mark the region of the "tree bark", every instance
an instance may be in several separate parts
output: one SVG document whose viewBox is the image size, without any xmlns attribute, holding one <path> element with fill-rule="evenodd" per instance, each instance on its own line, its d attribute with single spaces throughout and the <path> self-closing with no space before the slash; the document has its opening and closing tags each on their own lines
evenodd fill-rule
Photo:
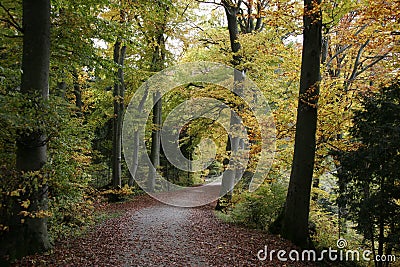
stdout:
<svg viewBox="0 0 400 267">
<path fill-rule="evenodd" d="M 159 168 L 160 162 L 161 140 L 162 107 L 162 100 L 160 97 L 160 93 L 160 91 L 153 92 L 153 110 L 151 143 L 150 158 L 151 163 L 149 167 L 149 174 L 147 186 L 149 191 L 152 192 L 154 191 L 157 168 Z M 167 16 L 169 9 L 169 7 L 161 2 L 162 1 L 157 1 L 157 4 L 165 11 L 164 16 L 164 21 L 156 26 L 158 30 L 155 35 L 153 41 L 155 41 L 156 45 L 153 52 L 151 64 L 150 71 L 157 72 L 162 70 L 165 62 L 165 39 L 164 35 L 167 22 Z"/>
<path fill-rule="evenodd" d="M 128 184 L 129 186 L 133 186 L 137 171 L 139 162 L 139 129 L 135 129 L 134 132 L 133 139 L 133 163 L 130 170 L 131 176 L 129 177 Z M 148 95 L 148 89 L 147 87 L 139 105 L 138 109 L 138 114 L 141 114 L 143 111 L 144 105 Z"/>
<path fill-rule="evenodd" d="M 120 188 L 122 185 L 121 177 L 122 147 L 122 126 L 124 106 L 124 75 L 123 68 L 126 51 L 126 46 L 121 46 L 121 41 L 117 40 L 114 46 L 114 61 L 118 66 L 117 78 L 114 87 L 113 95 L 114 97 L 114 107 L 113 130 L 113 146 L 112 169 L 112 184 L 114 188 Z"/>
<path fill-rule="evenodd" d="M 320 65 L 322 34 L 322 15 L 320 7 L 315 11 L 315 7 L 322 1 L 304 0 L 304 10 L 303 21 L 304 23 L 302 61 L 300 83 L 300 91 L 298 105 L 294 154 L 288 192 L 285 207 L 281 232 L 283 237 L 289 239 L 295 244 L 304 247 L 308 247 L 308 225 L 311 188 L 315 156 L 316 142 L 317 110 L 317 104 L 319 95 Z"/>
<path fill-rule="evenodd" d="M 236 53 L 240 50 L 241 46 L 238 40 L 239 31 L 239 27 L 237 19 L 237 15 L 239 11 L 239 7 L 230 5 L 227 1 L 223 1 L 225 12 L 227 18 L 231 49 L 232 53 Z M 225 198 L 225 201 L 229 202 L 231 198 L 234 185 L 237 171 L 235 167 L 235 163 L 233 162 L 234 169 L 226 169 L 223 175 L 220 193 L 220 197 Z M 230 151 L 231 156 L 239 150 L 239 146 L 240 140 L 238 137 L 230 136 L 230 140 L 228 140 L 227 151 Z M 234 92 L 237 93 L 241 90 L 241 83 L 244 77 L 239 72 L 235 71 L 234 76 Z M 238 119 L 234 116 L 234 112 L 232 110 L 230 121 L 230 128 L 232 129 L 237 128 L 234 126 L 239 123 Z M 232 63 L 234 67 L 238 66 L 240 64 L 241 56 L 234 54 L 232 59 Z M 225 207 L 222 206 L 221 199 L 219 199 L 215 209 L 221 210 Z"/>
<path fill-rule="evenodd" d="M 149 178 L 148 185 L 148 189 L 152 192 L 154 191 L 155 183 L 157 168 L 159 168 L 160 162 L 161 135 L 162 111 L 162 100 L 160 97 L 161 95 L 159 91 L 153 93 L 153 102 L 154 104 L 153 109 L 153 113 L 152 122 L 153 124 L 151 140 L 152 140 L 151 145 L 151 151 L 150 158 L 152 165 L 150 168 Z"/>
<path fill-rule="evenodd" d="M 80 117 L 82 114 L 82 106 L 83 108 L 82 95 L 81 88 L 79 84 L 79 75 L 77 70 L 75 68 L 73 71 L 73 84 L 75 99 L 75 105 L 78 110 L 78 113 Z"/>
<path fill-rule="evenodd" d="M 32 98 L 32 102 L 39 101 L 37 97 L 47 100 L 49 96 L 49 70 L 50 48 L 50 0 L 23 0 L 23 27 L 24 28 L 22 66 L 21 93 Z M 47 250 L 51 247 L 48 236 L 46 218 L 21 218 L 16 211 L 12 223 L 10 226 L 10 251 L 11 257 L 20 257 L 37 252 L 42 252 Z M 47 154 L 46 137 L 41 130 L 32 132 L 20 132 L 17 140 L 16 165 L 17 169 L 24 172 L 37 171 L 41 169 L 45 164 L 47 160 Z M 43 183 L 39 180 L 37 185 L 31 185 L 26 194 L 30 201 L 29 211 L 33 213 L 38 211 L 47 209 L 48 191 L 47 184 Z M 15 211 L 21 208 L 17 203 Z M 21 223 L 21 219 L 25 219 L 25 223 Z"/>
</svg>

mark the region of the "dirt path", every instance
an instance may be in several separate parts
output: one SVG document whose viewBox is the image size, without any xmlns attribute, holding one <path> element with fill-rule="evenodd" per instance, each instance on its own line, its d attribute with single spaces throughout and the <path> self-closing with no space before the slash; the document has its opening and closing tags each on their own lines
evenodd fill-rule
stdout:
<svg viewBox="0 0 400 267">
<path fill-rule="evenodd" d="M 196 247 L 196 241 L 192 239 L 189 234 L 191 223 L 192 209 L 174 207 L 160 204 L 155 206 L 143 209 L 135 213 L 132 217 L 133 227 L 129 230 L 132 237 L 132 243 L 129 257 L 125 259 L 125 266 L 167 266 L 171 265 L 188 266 L 206 266 L 206 259 L 200 255 L 196 255 L 196 251 L 191 249 Z"/>
<path fill-rule="evenodd" d="M 252 230 L 225 223 L 215 217 L 212 204 L 198 208 L 181 208 L 165 205 L 147 196 L 143 196 L 127 203 L 108 206 L 109 212 L 122 211 L 122 216 L 109 219 L 96 227 L 85 236 L 66 240 L 56 243 L 53 253 L 26 258 L 14 266 L 312 266 L 312 263 L 296 263 L 280 262 L 276 259 L 261 261 L 257 258 L 257 252 L 267 246 L 269 251 L 283 249 L 289 250 L 293 248 L 289 243 L 276 236 L 269 235 L 260 231 Z"/>
</svg>

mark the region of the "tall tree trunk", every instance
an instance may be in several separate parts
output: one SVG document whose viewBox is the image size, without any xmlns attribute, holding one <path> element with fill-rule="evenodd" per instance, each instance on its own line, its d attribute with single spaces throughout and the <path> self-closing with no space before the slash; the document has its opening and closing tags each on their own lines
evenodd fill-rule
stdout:
<svg viewBox="0 0 400 267">
<path fill-rule="evenodd" d="M 157 168 L 159 168 L 160 162 L 161 135 L 161 131 L 162 109 L 162 100 L 160 97 L 161 95 L 159 91 L 153 92 L 153 104 L 154 102 L 153 110 L 153 114 L 152 123 L 153 123 L 151 139 L 152 140 L 151 145 L 151 150 L 150 159 L 153 166 L 150 166 L 149 180 L 148 185 L 148 191 L 149 189 L 152 193 L 154 190 L 156 175 Z"/>
<path fill-rule="evenodd" d="M 117 78 L 114 87 L 113 95 L 114 97 L 114 107 L 113 130 L 113 144 L 112 167 L 112 185 L 116 188 L 120 188 L 122 184 L 121 179 L 121 172 L 122 152 L 121 154 L 122 146 L 122 126 L 124 106 L 124 75 L 123 68 L 126 51 L 126 46 L 121 46 L 121 41 L 117 40 L 114 46 L 114 61 L 118 66 Z"/>
<path fill-rule="evenodd" d="M 23 0 L 23 27 L 24 31 L 23 44 L 21 92 L 36 101 L 36 97 L 39 96 L 46 100 L 49 96 L 49 86 L 48 82 L 49 76 L 50 42 L 50 0 Z M 50 244 L 47 231 L 47 218 L 21 218 L 16 212 L 14 218 L 10 227 L 11 247 L 10 251 L 11 257 L 19 257 L 37 252 L 41 252 L 50 249 Z M 47 160 L 47 155 L 46 136 L 40 131 L 31 132 L 20 132 L 17 141 L 17 146 L 16 165 L 18 170 L 26 172 L 39 170 L 43 167 Z M 48 191 L 47 183 L 42 183 L 39 178 L 38 185 L 32 185 L 26 193 L 30 201 L 29 211 L 34 213 L 38 211 L 47 209 Z M 21 223 L 21 219 L 25 219 L 25 223 Z"/>
<path fill-rule="evenodd" d="M 131 176 L 129 177 L 128 184 L 129 186 L 133 186 L 137 171 L 139 162 L 139 129 L 135 129 L 134 132 L 133 139 L 133 162 L 130 170 Z M 141 114 L 143 111 L 144 105 L 148 95 L 148 89 L 147 86 L 144 94 L 139 104 L 138 110 L 138 114 Z"/>
<path fill-rule="evenodd" d="M 289 186 L 283 217 L 283 222 L 281 232 L 283 237 L 289 239 L 295 244 L 304 247 L 308 247 L 308 226 L 310 197 L 315 155 L 316 143 L 317 109 L 317 104 L 319 95 L 320 65 L 322 35 L 321 31 L 322 27 L 322 15 L 320 7 L 321 0 L 304 0 L 304 10 L 303 21 L 304 23 L 302 61 L 300 83 L 300 88 L 297 115 L 295 142 L 294 154 Z"/>
<path fill-rule="evenodd" d="M 153 93 L 153 110 L 151 144 L 150 158 L 151 164 L 149 167 L 149 174 L 147 188 L 152 193 L 154 190 L 156 175 L 157 168 L 159 168 L 160 162 L 161 140 L 162 107 L 162 99 L 160 98 L 161 92 L 157 91 Z M 157 1 L 157 4 L 165 10 L 164 16 L 164 20 L 161 24 L 157 25 L 158 30 L 154 37 L 154 40 L 156 45 L 153 52 L 151 65 L 150 67 L 150 71 L 157 72 L 162 70 L 165 62 L 165 39 L 164 35 L 167 22 L 167 16 L 169 8 L 168 6 L 163 4 L 161 1 Z"/>
<path fill-rule="evenodd" d="M 227 1 L 223 1 L 223 2 L 228 23 L 228 30 L 229 32 L 231 49 L 232 53 L 236 53 L 240 50 L 241 46 L 238 40 L 239 31 L 239 27 L 237 19 L 237 15 L 239 11 L 239 7 L 230 5 Z M 223 174 L 221 187 L 220 194 L 221 198 L 219 198 L 215 209 L 220 210 L 224 208 L 221 202 L 229 202 L 231 198 L 237 172 L 236 167 L 232 169 L 227 169 Z M 239 150 L 239 146 L 240 140 L 238 137 L 232 137 L 232 135 L 228 141 L 227 147 L 227 151 L 230 151 L 231 156 Z M 234 92 L 238 93 L 242 88 L 241 84 L 244 78 L 240 73 L 235 71 L 234 76 Z M 235 115 L 234 117 L 234 113 L 232 110 L 230 121 L 230 128 L 234 130 L 239 122 Z M 241 56 L 234 54 L 233 57 L 232 63 L 234 67 L 238 66 L 240 64 Z M 235 163 L 231 164 L 235 167 Z"/>
</svg>

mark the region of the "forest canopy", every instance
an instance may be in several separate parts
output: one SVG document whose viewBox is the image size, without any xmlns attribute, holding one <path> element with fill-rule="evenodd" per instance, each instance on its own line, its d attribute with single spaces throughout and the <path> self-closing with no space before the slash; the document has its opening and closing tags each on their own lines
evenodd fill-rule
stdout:
<svg viewBox="0 0 400 267">
<path fill-rule="evenodd" d="M 205 1 L 201 0 L 109 1 L 56 0 L 20 1 L 3 0 L 0 4 L 0 226 L 1 245 L 0 257 L 6 261 L 30 254 L 49 250 L 55 241 L 82 233 L 96 222 L 96 208 L 103 201 L 125 201 L 138 194 L 170 191 L 174 188 L 193 188 L 220 179 L 221 189 L 216 205 L 219 216 L 230 222 L 277 233 L 303 248 L 336 246 L 337 238 L 345 238 L 353 247 L 362 246 L 378 254 L 399 254 L 400 209 L 399 144 L 399 1 L 341 1 L 221 0 Z M 177 150 L 187 162 L 187 169 L 176 167 L 162 142 L 164 122 L 173 124 Z M 191 64 L 199 66 L 198 70 L 183 68 L 181 83 L 165 92 L 166 78 L 178 76 L 172 71 Z M 129 125 L 124 119 L 132 112 L 129 150 L 124 150 L 124 129 Z M 165 74 L 162 87 L 146 88 L 159 73 Z M 195 118 L 180 125 L 180 116 L 196 113 Z M 199 105 L 200 99 L 213 99 L 217 105 Z M 212 65 L 219 64 L 232 71 L 227 74 Z M 201 79 L 203 69 L 207 74 L 207 81 Z M 178 109 L 188 102 L 190 109 Z M 138 128 L 136 120 L 144 121 Z"/>
</svg>

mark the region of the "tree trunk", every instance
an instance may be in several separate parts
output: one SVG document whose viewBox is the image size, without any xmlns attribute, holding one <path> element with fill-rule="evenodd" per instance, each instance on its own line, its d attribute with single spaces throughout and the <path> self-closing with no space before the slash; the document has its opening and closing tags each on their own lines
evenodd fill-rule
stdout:
<svg viewBox="0 0 400 267">
<path fill-rule="evenodd" d="M 161 140 L 162 107 L 162 100 L 160 97 L 160 93 L 160 91 L 153 92 L 153 110 L 151 144 L 150 158 L 151 164 L 149 167 L 149 174 L 147 188 L 150 192 L 154 192 L 155 181 L 157 168 L 159 168 L 160 162 Z M 158 31 L 155 35 L 153 41 L 155 41 L 156 45 L 153 52 L 151 65 L 150 67 L 150 71 L 157 72 L 162 70 L 165 62 L 165 39 L 164 35 L 167 22 L 167 16 L 169 8 L 168 6 L 163 6 L 163 2 L 159 1 L 156 3 L 165 10 L 164 16 L 165 20 L 158 27 Z"/>
<path fill-rule="evenodd" d="M 133 186 L 135 178 L 136 178 L 136 173 L 138 168 L 139 160 L 139 129 L 135 129 L 133 137 L 133 163 L 130 170 L 131 176 L 129 177 L 128 184 L 129 186 Z M 141 114 L 143 111 L 144 105 L 148 95 L 148 89 L 147 87 L 139 105 L 138 110 L 138 114 Z"/>
<path fill-rule="evenodd" d="M 65 99 L 65 95 L 67 87 L 67 83 L 64 81 L 62 81 L 57 83 L 57 90 L 56 95 L 64 99 Z"/>
<path fill-rule="evenodd" d="M 378 208 L 379 206 L 378 215 L 379 213 L 378 220 L 378 228 L 379 232 L 378 239 L 378 255 L 382 256 L 384 254 L 385 234 L 385 215 L 383 211 L 385 207 L 384 208 L 385 202 L 383 201 L 385 198 L 385 179 L 386 178 L 382 177 L 380 183 L 380 190 L 379 195 L 380 193 L 379 203 Z M 378 267 L 379 267 L 383 266 L 383 262 L 379 261 L 378 263 L 377 261 Z"/>
<path fill-rule="evenodd" d="M 50 0 L 23 0 L 23 27 L 24 31 L 23 44 L 21 91 L 22 94 L 32 97 L 32 101 L 36 101 L 37 97 L 39 96 L 46 100 L 49 96 L 49 86 L 48 82 L 49 76 L 50 42 Z M 42 252 L 47 250 L 51 247 L 48 236 L 47 229 L 47 218 L 39 218 L 21 217 L 17 214 L 21 207 L 16 203 L 12 221 L 10 225 L 10 235 L 9 251 L 11 258 L 20 257 L 37 252 Z M 40 131 L 28 132 L 20 132 L 17 141 L 16 166 L 18 170 L 26 172 L 40 170 L 45 164 L 47 160 L 47 155 L 46 136 Z M 41 183 L 39 178 L 38 184 L 30 187 L 26 193 L 30 201 L 29 211 L 34 213 L 38 211 L 47 209 L 48 192 L 47 183 Z M 21 223 L 21 219 L 25 219 L 25 223 Z"/>
<path fill-rule="evenodd" d="M 114 99 L 114 107 L 113 130 L 113 146 L 112 169 L 112 184 L 114 188 L 120 188 L 122 184 L 121 179 L 121 172 L 122 152 L 121 154 L 122 146 L 122 127 L 124 104 L 124 75 L 123 68 L 126 51 L 126 46 L 121 46 L 121 42 L 117 40 L 114 46 L 114 61 L 118 66 L 117 79 L 114 85 L 114 89 L 113 93 Z"/>
<path fill-rule="evenodd" d="M 237 17 L 239 7 L 234 6 L 230 6 L 226 1 L 223 1 L 226 15 L 228 23 L 228 29 L 230 38 L 231 52 L 236 53 L 240 50 L 241 46 L 238 40 L 239 31 Z M 217 203 L 216 208 L 217 210 L 221 210 L 224 208 L 222 204 L 224 201 L 229 203 L 231 198 L 233 189 L 235 182 L 235 178 L 237 177 L 235 163 L 233 162 L 234 169 L 226 169 L 222 177 L 222 181 L 220 193 L 220 198 Z M 227 147 L 227 151 L 231 151 L 231 156 L 239 150 L 239 146 L 240 140 L 238 137 L 232 137 L 232 135 L 228 141 Z M 235 71 L 234 76 L 234 92 L 236 93 L 241 90 L 241 83 L 244 77 L 242 75 Z M 234 116 L 234 112 L 232 110 L 230 121 L 230 128 L 235 129 L 237 124 L 239 123 L 238 119 Z M 233 57 L 232 63 L 234 67 L 238 66 L 240 64 L 241 56 L 234 54 Z"/>
<path fill-rule="evenodd" d="M 150 158 L 152 165 L 150 167 L 149 178 L 148 189 L 152 192 L 154 191 L 156 172 L 159 167 L 160 163 L 161 134 L 162 112 L 162 100 L 160 97 L 161 95 L 159 91 L 153 93 L 153 101 L 154 105 L 153 108 L 153 115 L 152 122 L 153 124 L 151 140 L 152 140 L 151 145 L 151 151 Z"/>
<path fill-rule="evenodd" d="M 79 84 L 79 75 L 77 70 L 75 68 L 73 71 L 73 84 L 75 99 L 75 105 L 78 110 L 78 113 L 81 117 L 82 113 L 82 109 L 83 105 L 82 99 L 81 88 Z"/>
<path fill-rule="evenodd" d="M 308 247 L 308 227 L 310 196 L 314 164 L 316 144 L 317 105 L 319 94 L 320 68 L 321 45 L 322 39 L 321 35 L 322 21 L 322 16 L 320 8 L 313 12 L 309 12 L 315 9 L 315 5 L 321 3 L 321 0 L 316 1 L 310 0 L 304 0 L 304 10 L 303 21 L 304 23 L 302 61 L 300 83 L 300 91 L 298 105 L 294 154 L 288 192 L 285 207 L 281 232 L 283 237 L 289 239 L 295 244 L 304 247 Z"/>
</svg>

